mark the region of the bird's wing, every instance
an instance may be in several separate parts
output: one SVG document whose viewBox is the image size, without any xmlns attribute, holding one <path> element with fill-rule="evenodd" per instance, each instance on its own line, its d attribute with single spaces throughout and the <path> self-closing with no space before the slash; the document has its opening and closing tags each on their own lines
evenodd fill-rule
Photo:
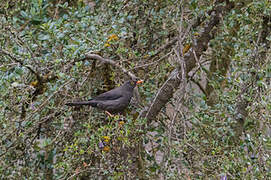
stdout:
<svg viewBox="0 0 271 180">
<path fill-rule="evenodd" d="M 119 92 L 119 88 L 115 88 L 117 89 L 113 89 L 107 92 L 101 94 L 89 100 L 115 100 L 120 98 L 124 95 L 123 94 L 120 90 Z"/>
<path fill-rule="evenodd" d="M 104 110 L 111 112 L 117 112 L 122 110 L 126 108 L 129 104 L 129 100 L 124 98 L 117 98 L 119 99 L 112 100 L 108 100 L 100 101 L 97 103 L 97 107 Z"/>
</svg>

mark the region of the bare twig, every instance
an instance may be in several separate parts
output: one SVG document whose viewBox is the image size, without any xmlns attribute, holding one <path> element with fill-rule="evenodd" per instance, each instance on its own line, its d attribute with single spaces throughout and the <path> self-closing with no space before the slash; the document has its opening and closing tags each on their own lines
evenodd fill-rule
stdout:
<svg viewBox="0 0 271 180">
<path fill-rule="evenodd" d="M 98 168 L 87 168 L 89 169 L 84 169 L 80 171 L 74 173 L 74 174 L 67 178 L 67 180 L 71 179 L 84 172 L 86 172 L 96 170 L 102 170 Z M 65 179 L 66 179 L 66 177 L 62 178 Z"/>
<path fill-rule="evenodd" d="M 135 68 L 129 69 L 131 70 L 135 70 L 136 69 L 145 67 L 150 66 L 156 64 L 161 61 L 165 59 L 167 57 L 173 53 L 171 50 L 170 52 L 165 55 L 156 61 L 155 61 L 151 63 L 146 64 L 134 67 Z"/>
<path fill-rule="evenodd" d="M 17 63 L 13 63 L 9 64 L 5 64 L 0 66 L 0 68 L 10 66 L 17 66 L 19 64 Z"/>
<path fill-rule="evenodd" d="M 34 116 L 35 113 L 39 111 L 48 103 L 51 98 L 55 96 L 59 91 L 61 89 L 71 82 L 73 80 L 71 79 L 64 84 L 56 91 L 41 104 L 26 120 L 27 121 Z M 20 139 L 18 139 L 12 143 L 7 149 L 6 151 L 1 154 L 0 153 L 0 157 L 1 157 L 11 150 L 12 149 L 16 148 L 19 144 L 18 143 Z M 36 129 L 42 124 L 47 121 L 48 121 L 48 119 L 44 119 L 46 120 L 38 122 L 34 125 L 35 126 L 24 133 L 27 134 L 31 133 Z"/>
<path fill-rule="evenodd" d="M 27 43 L 24 42 L 18 34 L 19 33 L 15 30 L 10 28 L 12 27 L 10 26 L 11 27 L 7 27 L 7 28 L 9 31 L 13 36 L 14 41 L 20 46 L 26 49 L 27 49 L 27 50 L 30 54 L 32 59 L 34 59 L 35 56 L 33 52 Z M 35 62 L 37 66 L 37 62 L 33 60 L 34 64 Z"/>
<path fill-rule="evenodd" d="M 145 60 L 148 61 L 150 60 L 159 54 L 166 49 L 167 49 L 176 43 L 178 39 L 176 36 L 174 39 L 173 39 L 163 46 L 156 50 L 156 52 L 148 58 Z"/>
<path fill-rule="evenodd" d="M 116 67 L 121 70 L 121 71 L 129 76 L 133 79 L 137 79 L 137 78 L 134 74 L 118 64 L 114 61 L 113 60 L 104 58 L 96 54 L 87 53 L 85 56 L 85 58 L 81 60 L 92 59 L 98 60 L 105 63 L 110 64 Z"/>
<path fill-rule="evenodd" d="M 178 57 L 178 61 L 180 65 L 181 73 L 181 82 L 182 86 L 181 89 L 183 93 L 182 92 L 182 96 L 179 97 L 177 103 L 177 107 L 175 107 L 175 110 L 174 115 L 172 119 L 170 124 L 169 141 L 169 147 L 171 147 L 171 143 L 172 143 L 171 139 L 172 135 L 172 131 L 174 128 L 173 126 L 175 123 L 176 118 L 180 108 L 182 104 L 181 101 L 184 100 L 186 85 L 187 87 L 187 79 L 186 75 L 187 71 L 186 69 L 186 65 L 182 51 L 183 53 L 182 46 L 183 48 L 182 43 L 183 45 L 182 40 L 183 40 L 185 35 L 189 32 L 191 26 L 187 28 L 184 35 L 183 36 L 182 29 L 182 24 L 181 25 L 180 23 L 179 35 L 179 39 L 178 43 L 177 48 L 174 48 L 176 56 L 177 59 Z M 181 23 L 182 23 L 182 19 L 181 18 Z M 183 19 L 183 15 L 182 13 L 182 17 Z"/>
<path fill-rule="evenodd" d="M 5 50 L 1 48 L 0 49 L 0 53 L 1 53 L 7 56 L 13 60 L 14 61 L 18 63 L 22 66 L 25 67 L 31 72 L 36 75 L 37 79 L 39 77 L 40 79 L 40 75 L 34 70 L 29 66 L 24 64 L 24 62 L 20 59 L 16 57 L 16 56 Z"/>
</svg>

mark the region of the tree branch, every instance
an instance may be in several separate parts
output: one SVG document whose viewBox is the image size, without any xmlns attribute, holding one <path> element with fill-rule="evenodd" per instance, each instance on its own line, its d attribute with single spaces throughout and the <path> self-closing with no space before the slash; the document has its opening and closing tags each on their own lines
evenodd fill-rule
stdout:
<svg viewBox="0 0 271 180">
<path fill-rule="evenodd" d="M 153 101 L 148 108 L 144 109 L 141 113 L 140 117 L 147 118 L 149 122 L 153 120 L 157 116 L 160 111 L 165 105 L 173 96 L 174 93 L 179 86 L 182 80 L 178 77 L 180 77 L 182 73 L 180 68 L 178 66 L 171 74 L 169 78 L 158 91 Z M 197 58 L 199 59 L 200 56 L 207 50 L 209 41 L 214 37 L 210 35 L 214 33 L 213 31 L 214 27 L 218 25 L 220 21 L 220 15 L 228 12 L 234 7 L 233 4 L 234 3 L 230 3 L 225 6 L 215 6 L 212 12 L 210 21 L 206 25 L 204 28 L 203 32 L 196 41 L 193 47 L 194 50 Z M 186 73 L 190 72 L 195 66 L 196 68 L 196 60 L 193 52 L 191 51 L 185 55 L 184 58 L 186 66 Z"/>
<path fill-rule="evenodd" d="M 86 52 L 85 57 L 84 59 L 80 59 L 82 60 L 80 61 L 90 59 L 94 59 L 100 61 L 104 63 L 110 64 L 116 67 L 122 71 L 122 72 L 126 74 L 133 79 L 137 79 L 137 78 L 134 74 L 118 64 L 114 61 L 113 60 L 104 58 L 96 54 L 88 53 L 87 54 Z"/>
<path fill-rule="evenodd" d="M 1 48 L 0 49 L 0 53 L 5 55 L 12 59 L 13 61 L 18 63 L 22 66 L 25 67 L 37 77 L 37 79 L 41 79 L 40 75 L 34 70 L 29 66 L 24 64 L 24 62 L 20 59 L 16 57 L 16 56 L 5 50 Z"/>
</svg>

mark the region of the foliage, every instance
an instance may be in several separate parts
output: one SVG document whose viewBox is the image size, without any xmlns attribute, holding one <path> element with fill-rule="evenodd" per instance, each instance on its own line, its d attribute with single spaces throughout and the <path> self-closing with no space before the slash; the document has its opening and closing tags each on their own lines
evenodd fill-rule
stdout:
<svg viewBox="0 0 271 180">
<path fill-rule="evenodd" d="M 0 121 L 1 127 L 0 170 L 1 178 L 19 179 L 23 178 L 32 179 L 71 179 L 77 176 L 81 178 L 135 179 L 141 176 L 147 179 L 163 178 L 168 179 L 177 179 L 181 177 L 189 179 L 223 178 L 238 179 L 267 179 L 271 177 L 270 170 L 270 118 L 270 54 L 269 49 L 270 35 L 261 41 L 264 30 L 264 17 L 270 17 L 270 1 L 239 1 L 230 13 L 221 15 L 222 22 L 216 29 L 215 37 L 210 41 L 208 50 L 199 61 L 215 62 L 219 68 L 212 72 L 212 68 L 202 65 L 194 69 L 194 77 L 188 77 L 184 92 L 177 91 L 173 99 L 161 112 L 154 123 L 138 117 L 139 112 L 153 100 L 158 90 L 168 78 L 173 69 L 177 66 L 172 55 L 176 48 L 166 48 L 156 56 L 158 49 L 180 34 L 180 27 L 189 28 L 191 22 L 198 17 L 206 16 L 203 23 L 191 29 L 185 38 L 183 46 L 187 48 L 184 53 L 190 50 L 196 33 L 200 33 L 210 16 L 208 12 L 217 4 L 212 1 L 140 1 L 136 0 L 130 1 L 66 1 L 32 0 L 16 3 L 9 1 L 2 4 L 0 14 L 1 21 L 0 90 Z M 141 104 L 133 103 L 124 117 L 117 116 L 110 118 L 100 112 L 87 107 L 72 109 L 64 105 L 67 101 L 78 98 L 87 99 L 122 83 L 126 76 L 115 67 L 92 60 L 82 60 L 88 51 L 113 60 L 146 81 L 138 88 L 142 100 Z M 244 123 L 243 135 L 237 138 L 238 121 L 236 112 L 238 101 L 243 98 L 250 104 L 246 108 L 248 115 Z M 192 80 L 201 82 L 203 78 L 209 86 L 210 93 L 201 92 Z M 226 59 L 231 61 L 228 68 L 223 69 L 218 65 Z M 213 105 L 207 104 L 214 91 L 217 99 Z M 159 59 L 171 52 L 167 59 Z"/>
</svg>

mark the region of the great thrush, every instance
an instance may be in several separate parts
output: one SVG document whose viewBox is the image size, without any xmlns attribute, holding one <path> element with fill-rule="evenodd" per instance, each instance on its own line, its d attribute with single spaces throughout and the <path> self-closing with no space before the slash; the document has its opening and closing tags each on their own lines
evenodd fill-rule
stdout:
<svg viewBox="0 0 271 180">
<path fill-rule="evenodd" d="M 70 102 L 65 105 L 72 106 L 89 105 L 96 108 L 107 111 L 107 112 L 115 114 L 121 112 L 128 106 L 133 95 L 133 91 L 136 85 L 140 83 L 142 83 L 142 81 L 138 81 L 131 80 L 127 81 L 121 86 L 104 93 L 101 94 L 87 101 Z"/>
</svg>

